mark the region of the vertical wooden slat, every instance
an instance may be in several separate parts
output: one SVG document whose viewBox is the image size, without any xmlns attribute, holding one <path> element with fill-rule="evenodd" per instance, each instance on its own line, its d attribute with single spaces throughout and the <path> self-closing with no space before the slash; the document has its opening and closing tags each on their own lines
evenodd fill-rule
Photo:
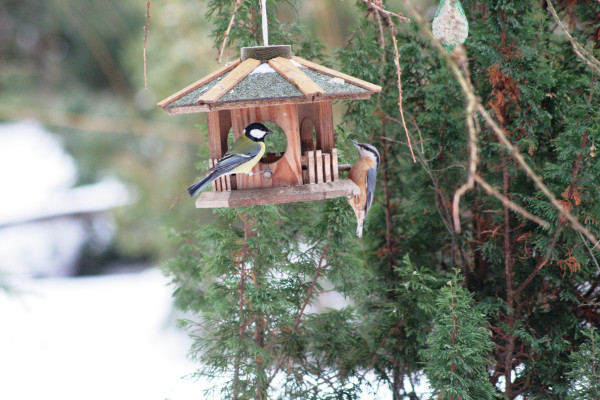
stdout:
<svg viewBox="0 0 600 400">
<path fill-rule="evenodd" d="M 317 137 L 317 148 L 326 153 L 330 153 L 331 149 L 335 147 L 333 118 L 332 109 L 332 101 L 325 101 L 323 102 L 318 102 L 319 112 L 319 118 L 318 122 L 320 127 Z"/>
<path fill-rule="evenodd" d="M 323 156 L 323 166 L 324 182 L 330 182 L 332 181 L 331 174 L 331 155 L 328 153 L 323 153 L 322 158 Z"/>
<path fill-rule="evenodd" d="M 333 148 L 331 151 L 331 156 L 332 176 L 332 180 L 336 182 L 339 178 L 338 153 L 337 148 Z"/>
<path fill-rule="evenodd" d="M 218 178 L 212 182 L 213 191 L 222 191 L 222 188 L 220 178 Z M 209 162 L 209 164 L 211 168 L 215 165 L 217 164 L 218 160 L 216 159 L 210 159 Z"/>
<path fill-rule="evenodd" d="M 306 154 L 307 158 L 307 168 L 309 179 L 309 183 L 312 184 L 316 183 L 315 176 L 315 165 L 314 152 L 309 150 Z"/>
<path fill-rule="evenodd" d="M 220 111 L 212 111 L 207 114 L 207 124 L 209 143 L 209 157 L 217 160 L 223 157 L 223 156 L 227 150 L 227 137 L 232 126 L 231 119 L 231 114 L 230 110 L 222 110 Z"/>
<path fill-rule="evenodd" d="M 315 154 L 316 178 L 316 183 L 323 183 L 323 166 L 322 151 L 320 150 L 316 150 Z"/>
</svg>

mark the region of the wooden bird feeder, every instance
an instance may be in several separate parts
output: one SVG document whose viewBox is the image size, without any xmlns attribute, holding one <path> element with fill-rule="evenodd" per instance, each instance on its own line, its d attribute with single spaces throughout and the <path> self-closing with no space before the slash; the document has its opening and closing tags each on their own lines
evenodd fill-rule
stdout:
<svg viewBox="0 0 600 400">
<path fill-rule="evenodd" d="M 161 107 L 171 114 L 207 112 L 207 121 L 210 163 L 211 167 L 224 155 L 228 147 L 228 135 L 232 129 L 234 141 L 240 136 L 244 128 L 251 123 L 269 121 L 278 125 L 286 133 L 287 147 L 282 155 L 266 154 L 253 171 L 269 168 L 273 171 L 271 178 L 264 180 L 261 174 L 250 176 L 239 174 L 222 177 L 213 182 L 213 191 L 202 192 L 196 202 L 196 208 L 210 208 L 320 200 L 358 194 L 358 187 L 350 180 L 340 179 L 337 151 L 335 145 L 332 106 L 334 100 L 367 99 L 373 94 L 381 91 L 381 87 L 292 55 L 291 45 L 242 48 L 241 57 L 158 103 Z"/>
</svg>

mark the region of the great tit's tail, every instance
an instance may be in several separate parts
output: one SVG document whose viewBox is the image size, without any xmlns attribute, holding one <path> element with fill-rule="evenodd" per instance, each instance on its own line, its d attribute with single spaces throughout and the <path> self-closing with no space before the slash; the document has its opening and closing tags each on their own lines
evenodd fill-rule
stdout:
<svg viewBox="0 0 600 400">
<path fill-rule="evenodd" d="M 216 174 L 212 173 L 211 173 L 203 179 L 193 184 L 187 188 L 187 190 L 190 196 L 193 197 L 200 193 L 200 191 L 217 178 Z"/>
</svg>

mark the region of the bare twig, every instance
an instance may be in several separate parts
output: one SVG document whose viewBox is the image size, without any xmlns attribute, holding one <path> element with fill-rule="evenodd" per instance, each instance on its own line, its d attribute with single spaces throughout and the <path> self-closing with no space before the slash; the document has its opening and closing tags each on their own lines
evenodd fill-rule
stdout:
<svg viewBox="0 0 600 400">
<path fill-rule="evenodd" d="M 600 271 L 600 266 L 596 258 L 593 253 L 592 249 L 589 246 L 586 240 L 581 232 L 579 232 L 581 239 L 589 253 L 592 258 L 593 261 L 599 271 Z"/>
<path fill-rule="evenodd" d="M 562 22 L 559 17 L 555 9 L 552 4 L 551 0 L 546 0 L 547 5 L 550 12 L 557 24 L 565 34 L 570 42 L 573 49 L 577 56 L 587 65 L 591 68 L 596 71 L 596 73 L 600 74 L 600 61 L 596 59 L 592 53 L 586 49 L 574 38 L 570 34 L 566 26 Z"/>
<path fill-rule="evenodd" d="M 365 3 L 370 7 L 375 9 L 388 16 L 399 18 L 400 22 L 410 22 L 410 19 L 405 17 L 400 14 L 391 12 L 387 10 L 384 9 L 384 6 L 381 0 L 361 0 Z"/>
<path fill-rule="evenodd" d="M 469 91 L 464 91 L 467 98 L 466 113 L 467 115 L 466 120 L 469 136 L 469 148 L 470 150 L 469 165 L 467 181 L 455 192 L 453 200 L 453 218 L 455 231 L 460 234 L 461 233 L 461 229 L 459 213 L 460 207 L 460 198 L 469 190 L 473 189 L 477 172 L 477 165 L 479 161 L 477 141 L 479 132 L 476 127 L 474 113 L 477 100 L 473 92 Z"/>
<path fill-rule="evenodd" d="M 519 151 L 512 144 L 508 139 L 506 133 L 503 128 L 498 125 L 483 106 L 480 103 L 478 106 L 480 114 L 484 117 L 489 127 L 491 127 L 501 143 L 506 146 L 509 152 L 540 190 L 551 202 L 561 215 L 569 221 L 574 229 L 582 233 L 594 244 L 593 248 L 597 247 L 600 243 L 595 237 L 587 228 L 580 224 L 576 217 L 569 212 L 556 198 L 543 182 L 541 177 L 535 173 L 531 167 L 527 163 Z"/>
<path fill-rule="evenodd" d="M 150 12 L 151 0 L 148 0 L 146 6 L 147 7 L 146 14 L 146 22 L 144 28 L 145 33 L 144 36 L 143 49 L 144 71 L 144 85 L 146 89 L 148 87 L 147 80 L 147 63 L 146 50 L 147 38 L 149 31 Z"/>
<path fill-rule="evenodd" d="M 383 34 L 382 23 L 382 14 L 388 26 L 392 38 L 394 49 L 394 63 L 396 68 L 398 95 L 398 104 L 403 128 L 406 134 L 408 145 L 412 156 L 413 162 L 417 162 L 413 149 L 404 115 L 403 104 L 403 94 L 401 78 L 400 56 L 396 37 L 397 33 L 393 21 L 391 17 L 396 17 L 402 22 L 410 22 L 410 19 L 396 13 L 385 10 L 382 0 L 362 0 L 371 9 L 375 9 L 375 17 L 379 25 L 380 37 L 380 47 L 384 47 L 385 43 Z"/>
<path fill-rule="evenodd" d="M 543 219 L 536 216 L 532 214 L 523 208 L 504 196 L 495 189 L 488 183 L 484 179 L 477 175 L 475 175 L 474 180 L 479 184 L 490 194 L 492 195 L 502 202 L 503 205 L 522 215 L 524 217 L 534 222 L 547 229 L 549 227 L 549 223 Z"/>
<path fill-rule="evenodd" d="M 401 78 L 401 74 L 400 58 L 396 36 L 397 32 L 390 18 L 387 19 L 388 26 L 390 30 L 394 48 L 394 61 L 396 68 L 397 81 L 398 93 L 398 104 L 403 128 L 406 134 L 407 139 L 413 162 L 417 163 L 414 153 L 404 115 L 403 106 L 403 94 Z"/>
<path fill-rule="evenodd" d="M 544 184 L 540 176 L 536 174 L 533 170 L 527 163 L 522 155 L 508 139 L 505 130 L 497 124 L 482 104 L 480 99 L 476 98 L 476 110 L 481 115 L 500 141 L 525 172 L 534 182 L 543 194 L 547 197 L 562 216 L 568 220 L 573 228 L 580 232 L 590 240 L 594 245 L 592 249 L 598 247 L 600 243 L 595 237 L 587 228 L 580 224 L 576 217 L 561 205 L 553 194 Z M 439 51 L 441 56 L 446 60 L 450 69 L 453 73 L 467 99 L 471 96 L 475 96 L 474 90 L 470 87 L 467 79 L 461 70 L 457 62 L 445 49 L 439 40 L 434 37 L 426 22 L 423 17 L 408 0 L 403 0 L 404 6 L 412 15 L 415 20 L 420 26 L 423 33 Z"/>
<path fill-rule="evenodd" d="M 223 41 L 221 46 L 219 50 L 217 62 L 220 66 L 223 53 L 228 43 L 229 37 L 230 32 L 232 28 L 238 11 L 241 4 L 242 0 L 236 0 L 235 6 L 231 16 L 230 21 L 224 35 Z"/>
</svg>

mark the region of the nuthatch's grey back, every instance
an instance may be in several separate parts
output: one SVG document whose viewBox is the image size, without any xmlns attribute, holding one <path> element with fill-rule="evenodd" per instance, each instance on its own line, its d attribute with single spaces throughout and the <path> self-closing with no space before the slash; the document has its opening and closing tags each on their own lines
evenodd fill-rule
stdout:
<svg viewBox="0 0 600 400">
<path fill-rule="evenodd" d="M 362 233 L 365 219 L 373 201 L 375 190 L 377 173 L 379 168 L 380 160 L 380 156 L 378 150 L 372 145 L 365 143 L 358 143 L 352 140 L 351 141 L 359 152 L 360 156 L 351 168 L 348 177 L 360 188 L 360 194 L 355 196 L 348 197 L 348 201 L 355 213 L 357 221 L 357 228 L 356 233 L 358 237 L 362 237 Z"/>
</svg>

